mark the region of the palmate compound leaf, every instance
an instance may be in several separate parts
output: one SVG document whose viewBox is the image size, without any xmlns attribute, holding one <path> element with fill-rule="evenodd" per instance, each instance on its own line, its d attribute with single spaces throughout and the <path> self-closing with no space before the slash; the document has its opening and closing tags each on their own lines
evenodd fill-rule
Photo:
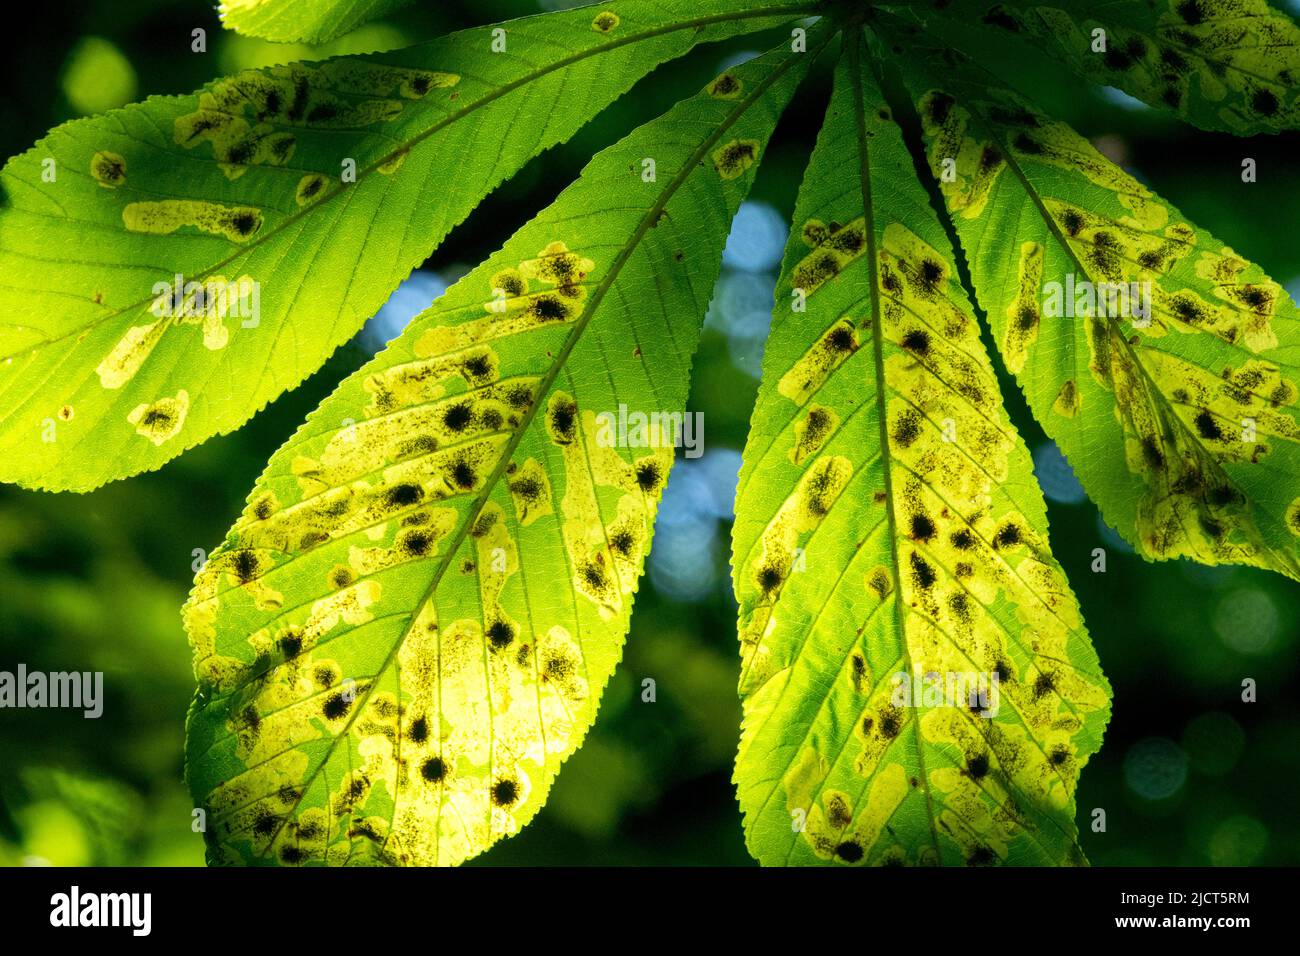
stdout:
<svg viewBox="0 0 1300 956">
<path fill-rule="evenodd" d="M 757 5 L 739 0 L 625 0 L 608 8 L 566 11 L 507 23 L 505 52 L 493 53 L 492 27 L 468 30 L 408 50 L 240 73 L 187 97 L 165 97 L 62 126 L 0 171 L 0 479 L 52 490 L 84 490 L 159 465 L 214 434 L 230 431 L 314 370 L 374 312 L 399 283 L 486 194 L 538 152 L 567 138 L 649 70 L 695 45 L 786 21 L 797 5 L 777 0 Z"/>
<path fill-rule="evenodd" d="M 740 631 L 744 721 L 735 777 L 750 851 L 763 863 L 1061 864 L 1083 861 L 1075 839 L 1074 792 L 1080 769 L 1098 748 L 1109 711 L 1109 691 L 1062 570 L 1049 552 L 1045 510 L 1028 454 L 1002 407 L 998 386 L 954 269 L 952 254 L 902 140 L 860 53 L 861 35 L 855 32 L 836 71 L 832 100 L 800 192 L 737 496 L 733 562 Z"/>
<path fill-rule="evenodd" d="M 972 41 L 968 52 L 976 56 L 980 35 L 992 30 L 1024 42 L 1095 82 L 1117 87 L 1155 107 L 1170 110 L 1199 128 L 1245 134 L 1300 129 L 1300 29 L 1293 18 L 1260 0 L 1059 0 L 1044 2 L 1037 0 L 959 0 L 909 9 L 929 25 L 948 19 Z"/>
<path fill-rule="evenodd" d="M 279 42 L 323 43 L 349 32 L 365 22 L 381 17 L 406 4 L 411 0 L 223 0 L 218 9 L 223 25 L 241 34 Z"/>
<path fill-rule="evenodd" d="M 659 447 L 614 447 L 596 419 L 604 411 L 680 412 L 687 395 L 688 370 L 728 230 L 776 119 L 829 32 L 813 28 L 806 53 L 779 50 L 726 72 L 698 94 L 595 157 L 575 184 L 416 320 L 386 351 L 343 383 L 272 460 L 240 519 L 198 576 L 185 616 L 200 686 L 187 728 L 187 775 L 195 800 L 207 810 L 211 861 L 260 863 L 458 863 L 522 827 L 540 808 L 560 763 L 576 749 L 593 719 L 601 692 L 618 659 L 659 496 L 674 456 L 666 424 L 630 441 Z"/>
<path fill-rule="evenodd" d="M 1060 446 L 1109 523 L 1150 559 L 1189 558 L 1207 564 L 1245 563 L 1300 578 L 1300 424 L 1297 420 L 1300 314 L 1285 292 L 1256 266 L 1186 220 L 1178 210 L 1105 158 L 1067 125 L 1044 116 L 963 58 L 914 36 L 908 53 L 899 60 L 920 115 L 930 162 L 968 260 L 975 289 L 1009 369 L 1016 375 L 1038 420 Z"/>
</svg>

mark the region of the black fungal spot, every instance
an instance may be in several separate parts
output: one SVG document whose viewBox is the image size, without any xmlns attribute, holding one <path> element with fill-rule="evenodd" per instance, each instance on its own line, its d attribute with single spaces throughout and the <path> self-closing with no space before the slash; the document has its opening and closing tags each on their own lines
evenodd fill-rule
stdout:
<svg viewBox="0 0 1300 956">
<path fill-rule="evenodd" d="M 846 352 L 851 352 L 857 347 L 852 330 L 844 326 L 837 326 L 826 339 L 827 346 L 833 351 L 841 353 Z"/>
<path fill-rule="evenodd" d="M 911 538 L 923 542 L 928 542 L 934 538 L 937 530 L 933 521 L 927 516 L 923 514 L 914 514 L 911 519 Z"/>
<path fill-rule="evenodd" d="M 865 244 L 865 235 L 861 229 L 845 227 L 833 235 L 827 240 L 826 245 L 839 251 L 851 254 L 855 254 L 861 250 Z"/>
<path fill-rule="evenodd" d="M 930 348 L 930 338 L 928 332 L 917 329 L 907 332 L 903 337 L 901 343 L 906 350 L 920 356 L 928 355 Z"/>
<path fill-rule="evenodd" d="M 409 556 L 416 557 L 424 556 L 430 552 L 434 542 L 432 537 L 424 531 L 416 530 L 403 535 L 399 542 L 399 546 L 403 553 Z"/>
<path fill-rule="evenodd" d="M 1103 56 L 1103 62 L 1108 69 L 1122 71 L 1129 69 L 1133 64 L 1133 58 L 1130 53 L 1123 49 L 1111 45 Z"/>
<path fill-rule="evenodd" d="M 966 860 L 968 866 L 989 866 L 995 864 L 998 858 L 994 851 L 987 847 L 983 846 L 979 846 L 973 850 Z"/>
<path fill-rule="evenodd" d="M 1068 209 L 1061 215 L 1061 222 L 1068 235 L 1072 237 L 1076 236 L 1080 230 L 1084 227 L 1085 223 L 1083 216 L 1076 210 L 1072 209 Z"/>
<path fill-rule="evenodd" d="M 957 618 L 963 622 L 968 623 L 972 620 L 973 616 L 969 595 L 963 591 L 956 591 L 949 598 L 949 606 Z"/>
<path fill-rule="evenodd" d="M 466 378 L 472 381 L 479 381 L 490 376 L 492 371 L 492 364 L 487 354 L 479 354 L 467 358 L 462 366 Z"/>
<path fill-rule="evenodd" d="M 307 856 L 307 852 L 292 844 L 286 844 L 280 849 L 279 854 L 281 861 L 287 864 L 293 865 L 302 862 Z"/>
<path fill-rule="evenodd" d="M 337 693 L 327 699 L 322 708 L 322 712 L 325 717 L 330 720 L 338 720 L 347 714 L 351 705 L 350 701 L 341 693 Z"/>
<path fill-rule="evenodd" d="M 300 839 L 311 841 L 319 837 L 324 833 L 324 829 L 321 823 L 317 820 L 309 820 L 308 822 L 298 824 L 297 833 Z"/>
<path fill-rule="evenodd" d="M 422 743 L 428 738 L 429 728 L 427 718 L 423 717 L 419 717 L 411 723 L 407 733 L 410 740 L 416 743 Z"/>
<path fill-rule="evenodd" d="M 927 590 L 933 586 L 937 580 L 937 574 L 931 565 L 916 552 L 912 551 L 909 555 L 909 561 L 911 566 L 913 582 L 922 590 Z"/>
<path fill-rule="evenodd" d="M 1040 317 L 1037 309 L 1032 303 L 1022 303 L 1018 309 L 1016 315 L 1016 325 L 1019 330 L 1024 331 L 1028 331 L 1036 327 L 1039 323 Z"/>
<path fill-rule="evenodd" d="M 864 852 L 862 847 L 857 843 L 850 841 L 844 841 L 837 845 L 835 849 L 836 856 L 845 861 L 850 863 L 857 862 L 862 859 Z"/>
<path fill-rule="evenodd" d="M 1273 297 L 1264 289 L 1259 286 L 1247 284 L 1239 287 L 1233 296 L 1252 310 L 1256 314 L 1266 317 L 1270 315 L 1272 311 Z"/>
<path fill-rule="evenodd" d="M 253 826 L 253 832 L 258 836 L 266 838 L 276 833 L 279 827 L 279 818 L 274 815 L 264 808 L 259 808 L 256 815 Z"/>
<path fill-rule="evenodd" d="M 1211 489 L 1207 496 L 1209 501 L 1214 505 L 1220 507 L 1239 503 L 1244 500 L 1242 496 L 1236 489 L 1229 485 L 1223 485 Z M 1300 521 L 1300 511 L 1297 511 L 1296 516 Z"/>
<path fill-rule="evenodd" d="M 572 442 L 575 436 L 575 429 L 577 413 L 576 403 L 564 400 L 551 403 L 550 414 L 550 429 L 554 441 L 560 444 L 568 444 Z"/>
<path fill-rule="evenodd" d="M 902 729 L 902 718 L 901 713 L 897 708 L 889 707 L 882 712 L 879 723 L 880 735 L 889 741 L 896 738 Z"/>
<path fill-rule="evenodd" d="M 970 531 L 966 529 L 959 529 L 950 536 L 950 541 L 954 547 L 960 550 L 968 550 L 974 546 L 975 540 Z"/>
<path fill-rule="evenodd" d="M 451 406 L 443 414 L 443 425 L 452 432 L 459 432 L 465 429 L 471 422 L 473 418 L 473 413 L 469 403 L 462 402 Z"/>
<path fill-rule="evenodd" d="M 617 554 L 624 557 L 629 556 L 632 552 L 635 545 L 635 538 L 629 530 L 620 530 L 611 535 L 609 542 L 611 549 Z"/>
<path fill-rule="evenodd" d="M 1204 321 L 1207 313 L 1189 295 L 1175 295 L 1170 302 L 1171 309 L 1180 320 L 1190 324 L 1196 324 Z"/>
<path fill-rule="evenodd" d="M 1055 690 L 1056 685 L 1054 676 L 1046 672 L 1041 672 L 1035 680 L 1033 687 L 1033 697 L 1035 701 L 1040 699 L 1047 694 Z"/>
<path fill-rule="evenodd" d="M 532 392 L 527 386 L 521 385 L 514 385 L 507 392 L 505 397 L 508 404 L 513 408 L 520 411 L 526 410 L 532 404 Z"/>
<path fill-rule="evenodd" d="M 403 483 L 394 486 L 387 491 L 385 497 L 385 504 L 391 508 L 399 508 L 411 506 L 419 502 L 424 497 L 424 489 L 419 484 L 411 483 Z"/>
<path fill-rule="evenodd" d="M 928 294 L 934 294 L 937 290 L 939 284 L 945 275 L 945 271 L 941 263 L 931 259 L 923 259 L 916 274 L 918 283 L 922 291 Z"/>
<path fill-rule="evenodd" d="M 1054 766 L 1060 766 L 1068 761 L 1070 754 L 1069 749 L 1063 745 L 1058 745 L 1049 752 L 1049 762 Z"/>
<path fill-rule="evenodd" d="M 1212 413 L 1207 409 L 1202 409 L 1194 421 L 1199 435 L 1205 439 L 1219 441 L 1223 440 L 1224 434 L 1219 424 Z"/>
<path fill-rule="evenodd" d="M 605 590 L 608 586 L 608 581 L 604 570 L 594 562 L 588 562 L 580 571 L 583 580 L 591 590 L 599 592 Z"/>
<path fill-rule="evenodd" d="M 1087 253 L 1087 258 L 1096 268 L 1108 277 L 1113 277 L 1119 275 L 1122 252 L 1118 242 L 1112 233 L 1104 231 L 1097 231 L 1093 237 L 1093 244 Z"/>
<path fill-rule="evenodd" d="M 571 308 L 557 296 L 549 294 L 542 294 L 532 298 L 528 311 L 530 315 L 542 322 L 555 322 L 564 320 L 571 314 Z"/>
<path fill-rule="evenodd" d="M 1176 11 L 1186 24 L 1190 26 L 1195 26 L 1200 24 L 1204 21 L 1205 15 L 1201 0 L 1186 0 L 1177 6 Z"/>
<path fill-rule="evenodd" d="M 992 543 L 994 547 L 999 549 L 1013 547 L 1022 542 L 1022 532 L 1019 526 L 1014 523 L 1010 522 L 1001 527 L 996 533 Z"/>
<path fill-rule="evenodd" d="M 505 779 L 497 782 L 493 785 L 491 793 L 493 803 L 500 807 L 508 807 L 518 800 L 518 784 L 513 780 Z"/>
<path fill-rule="evenodd" d="M 246 237 L 255 232 L 260 225 L 260 218 L 252 212 L 243 211 L 235 214 L 230 220 L 230 223 L 235 232 L 241 236 Z"/>
<path fill-rule="evenodd" d="M 463 458 L 454 463 L 451 472 L 452 483 L 458 488 L 465 490 L 473 489 L 477 480 L 477 476 L 472 466 Z"/>
<path fill-rule="evenodd" d="M 989 760 L 987 754 L 977 754 L 968 758 L 967 767 L 967 771 L 970 777 L 975 780 L 979 780 L 986 776 L 989 771 Z"/>
<path fill-rule="evenodd" d="M 781 585 L 784 578 L 782 570 L 778 565 L 769 563 L 758 570 L 756 577 L 758 585 L 765 595 L 769 595 Z"/>
<path fill-rule="evenodd" d="M 514 639 L 516 630 L 504 619 L 498 619 L 489 626 L 486 633 L 490 643 L 495 650 L 505 649 Z"/>
<path fill-rule="evenodd" d="M 258 576 L 260 563 L 255 552 L 251 550 L 242 550 L 235 552 L 233 558 L 233 570 L 238 581 L 242 584 L 247 584 Z"/>
<path fill-rule="evenodd" d="M 442 781 L 446 775 L 446 771 L 444 763 L 440 757 L 433 757 L 424 762 L 420 770 L 422 777 L 426 780 L 433 783 L 437 783 Z"/>
<path fill-rule="evenodd" d="M 913 409 L 906 409 L 897 416 L 892 437 L 897 445 L 902 448 L 907 448 L 920 436 L 921 418 L 920 414 Z"/>
<path fill-rule="evenodd" d="M 509 483 L 509 489 L 526 503 L 531 504 L 537 502 L 544 494 L 544 486 L 541 481 L 534 477 L 523 477 L 516 481 Z"/>
<path fill-rule="evenodd" d="M 646 461 L 636 467 L 636 480 L 639 488 L 645 493 L 650 494 L 659 488 L 663 479 L 662 470 L 657 461 Z"/>
<path fill-rule="evenodd" d="M 281 651 L 286 659 L 295 657 L 299 654 L 302 648 L 302 637 L 298 634 L 286 634 L 280 638 L 279 642 Z"/>
</svg>

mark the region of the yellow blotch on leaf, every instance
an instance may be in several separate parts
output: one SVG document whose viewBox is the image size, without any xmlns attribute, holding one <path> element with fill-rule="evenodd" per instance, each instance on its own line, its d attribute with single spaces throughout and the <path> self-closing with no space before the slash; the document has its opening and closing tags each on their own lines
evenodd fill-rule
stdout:
<svg viewBox="0 0 1300 956">
<path fill-rule="evenodd" d="M 163 397 L 150 404 L 139 404 L 127 415 L 127 421 L 134 426 L 137 433 L 151 441 L 156 445 L 160 445 L 177 434 L 183 425 L 188 410 L 189 400 L 188 392 L 182 388 L 175 397 Z"/>
<path fill-rule="evenodd" d="M 131 232 L 165 235 L 185 226 L 190 226 L 211 234 L 223 236 L 233 242 L 244 242 L 259 230 L 263 221 L 262 213 L 258 208 L 242 206 L 226 206 L 218 203 L 196 200 L 165 200 L 130 203 L 124 208 L 122 214 L 124 224 Z"/>
<path fill-rule="evenodd" d="M 101 187 L 109 189 L 116 189 L 124 183 L 126 178 L 126 161 L 121 155 L 107 151 L 99 151 L 92 156 L 90 167 L 91 174 Z"/>
<path fill-rule="evenodd" d="M 712 155 L 714 166 L 723 180 L 737 179 L 747 171 L 757 161 L 760 149 L 759 141 L 735 139 L 718 148 Z"/>
</svg>

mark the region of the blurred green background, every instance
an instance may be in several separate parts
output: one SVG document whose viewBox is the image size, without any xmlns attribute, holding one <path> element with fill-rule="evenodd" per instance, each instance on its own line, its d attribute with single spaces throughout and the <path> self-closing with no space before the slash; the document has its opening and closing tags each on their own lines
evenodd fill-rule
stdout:
<svg viewBox="0 0 1300 956">
<path fill-rule="evenodd" d="M 203 854 L 182 780 L 183 719 L 193 686 L 179 610 L 190 584 L 195 553 L 220 542 L 269 455 L 340 378 L 361 365 L 420 308 L 551 200 L 594 152 L 697 89 L 728 65 L 777 43 L 777 36 L 706 47 L 652 75 L 568 143 L 538 158 L 479 207 L 365 329 L 315 376 L 234 435 L 211 441 L 160 470 L 83 496 L 43 495 L 0 487 L 0 669 L 104 671 L 106 703 L 98 721 L 67 711 L 0 711 L 0 864 L 201 864 Z M 727 562 L 730 510 L 787 219 L 828 96 L 829 61 L 819 65 L 782 122 L 732 234 L 697 362 L 691 409 L 705 412 L 705 456 L 678 464 L 671 479 L 621 669 L 608 688 L 594 731 L 560 776 L 548 805 L 530 827 L 472 864 L 748 864 L 729 772 L 738 733 L 737 655 Z M 1049 505 L 1053 546 L 1068 572 L 1115 693 L 1114 714 L 1102 751 L 1085 770 L 1078 797 L 1083 846 L 1094 865 L 1293 864 L 1300 862 L 1300 822 L 1291 793 L 1300 769 L 1300 683 L 1296 675 L 1300 587 L 1277 576 L 1245 569 L 1146 564 L 1103 524 L 1059 454 L 1027 414 L 1017 389 L 1003 378 L 1013 417 L 1030 445 Z M 277 46 L 223 32 L 211 4 L 189 0 L 48 0 L 0 38 L 0 132 L 6 157 L 26 149 L 56 123 L 155 94 L 190 92 L 209 79 L 249 66 L 404 46 L 448 32 L 559 6 L 545 0 L 422 3 L 325 47 Z M 1300 135 L 1244 139 L 1190 130 L 1122 96 L 1062 77 L 1053 64 L 1012 54 L 1041 101 L 1204 227 L 1263 267 L 1300 299 Z M 1258 160 L 1258 183 L 1240 182 L 1244 157 Z M 1258 681 L 1258 703 L 1241 702 L 1241 681 Z M 1106 810 L 1106 833 L 1088 829 L 1093 807 Z M 207 53 L 191 53 L 191 32 L 207 30 Z M 657 680 L 657 702 L 641 703 L 644 677 Z M 1092 573 L 1092 551 L 1107 550 L 1107 572 Z"/>
</svg>

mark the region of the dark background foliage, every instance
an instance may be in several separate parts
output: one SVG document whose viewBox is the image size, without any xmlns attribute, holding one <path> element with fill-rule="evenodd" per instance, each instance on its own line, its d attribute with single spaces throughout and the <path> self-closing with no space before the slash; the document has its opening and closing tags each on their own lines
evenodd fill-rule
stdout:
<svg viewBox="0 0 1300 956">
<path fill-rule="evenodd" d="M 190 583 L 195 549 L 211 549 L 222 539 L 267 458 L 340 378 L 360 365 L 440 288 L 494 249 L 565 187 L 592 153 L 700 87 L 726 65 L 778 42 L 778 37 L 756 37 L 705 48 L 653 74 L 570 141 L 533 161 L 459 227 L 368 328 L 309 380 L 233 435 L 211 441 L 158 471 L 84 495 L 45 495 L 0 487 L 0 669 L 104 670 L 106 705 L 99 721 L 62 711 L 0 711 L 0 863 L 198 864 L 203 856 L 182 779 L 183 720 L 192 688 L 188 650 L 178 613 Z M 732 235 L 696 367 L 691 409 L 705 412 L 705 455 L 675 468 L 621 666 L 586 745 L 567 765 L 536 822 L 474 863 L 748 864 L 730 777 L 740 715 L 735 690 L 738 665 L 727 562 L 731 500 L 755 390 L 775 271 L 799 180 L 829 93 L 829 63 L 822 63 L 786 114 Z M 1014 419 L 1029 443 L 1049 504 L 1053 546 L 1068 572 L 1115 693 L 1114 714 L 1102 752 L 1085 770 L 1078 797 L 1083 846 L 1095 865 L 1294 864 L 1300 861 L 1300 825 L 1290 795 L 1300 763 L 1300 690 L 1296 669 L 1300 588 L 1281 578 L 1252 570 L 1144 563 L 1100 519 L 1059 454 L 1029 417 L 1014 382 L 1003 379 Z M 0 37 L 0 141 L 6 156 L 26 149 L 55 123 L 158 93 L 184 93 L 233 70 L 307 57 L 389 48 L 547 8 L 548 0 L 421 3 L 324 48 L 279 47 L 222 32 L 212 5 L 190 0 L 46 0 Z M 1193 130 L 1121 96 L 1061 75 L 1053 63 L 1012 55 L 1002 61 L 1041 101 L 1200 224 L 1300 294 L 1298 135 L 1245 139 Z M 1239 685 L 1247 676 L 1259 682 L 1259 702 L 1242 703 Z M 1258 160 L 1259 182 L 1240 182 L 1244 157 Z M 208 53 L 191 53 L 191 30 L 207 30 Z M 1089 829 L 1093 808 L 1106 810 L 1106 833 Z M 641 681 L 657 681 L 657 701 L 642 703 Z M 1106 573 L 1091 571 L 1095 547 L 1107 551 Z"/>
</svg>

